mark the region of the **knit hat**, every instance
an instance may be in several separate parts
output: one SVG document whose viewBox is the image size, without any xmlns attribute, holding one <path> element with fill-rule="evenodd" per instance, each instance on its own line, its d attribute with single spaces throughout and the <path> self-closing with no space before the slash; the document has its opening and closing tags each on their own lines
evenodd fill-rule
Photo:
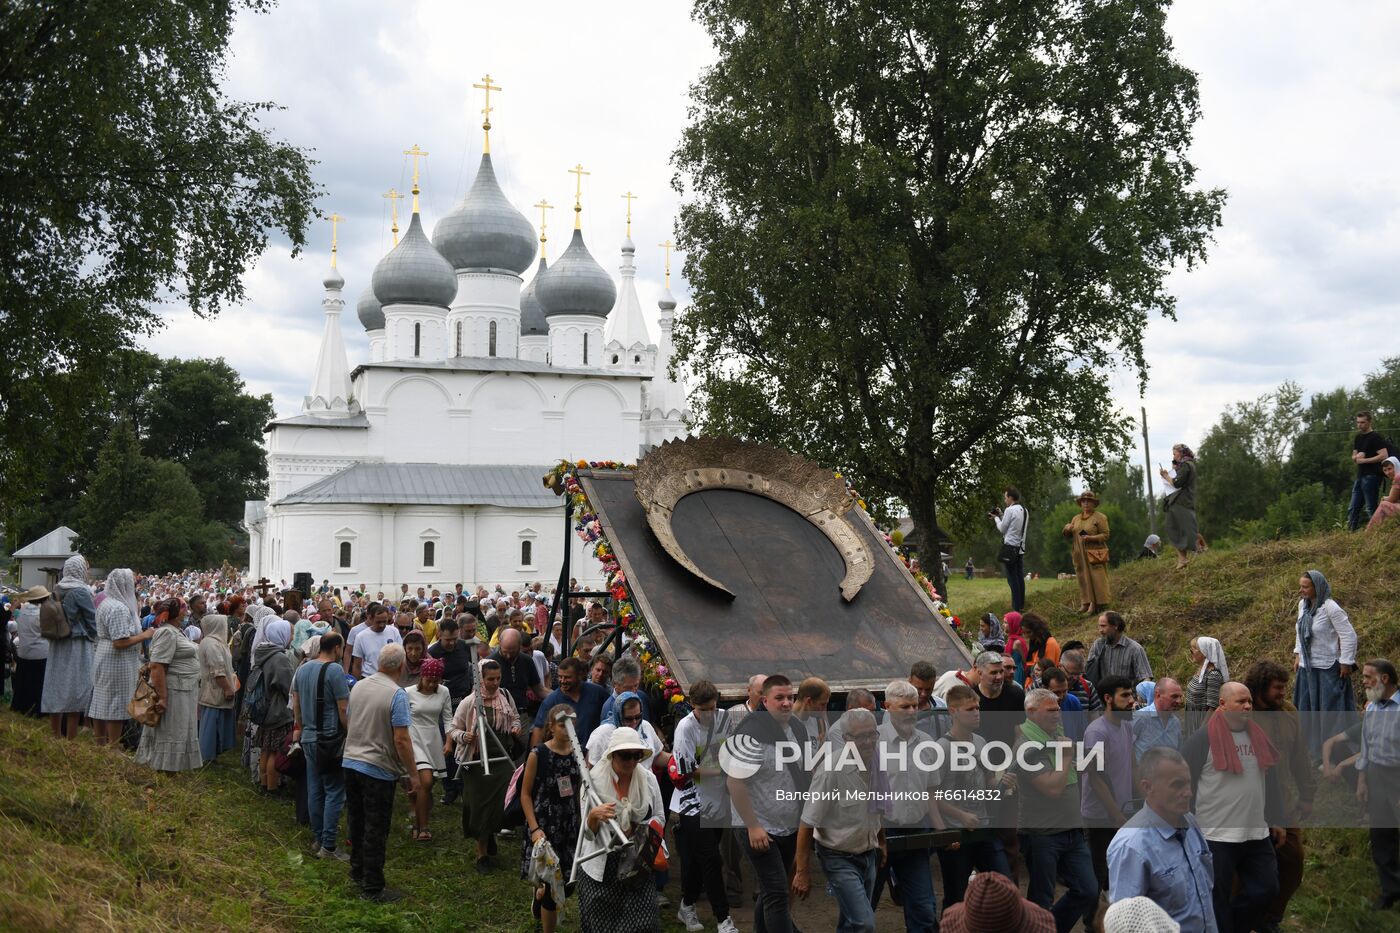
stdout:
<svg viewBox="0 0 1400 933">
<path fill-rule="evenodd" d="M 969 883 L 963 901 L 946 909 L 941 919 L 940 928 L 945 933 L 1053 933 L 1056 924 L 1050 912 L 1022 898 L 1019 891 L 1009 879 L 995 871 L 978 872 Z"/>
<path fill-rule="evenodd" d="M 1181 927 L 1149 897 L 1137 896 L 1118 901 L 1108 907 L 1104 920 L 1105 933 L 1179 933 Z"/>
</svg>

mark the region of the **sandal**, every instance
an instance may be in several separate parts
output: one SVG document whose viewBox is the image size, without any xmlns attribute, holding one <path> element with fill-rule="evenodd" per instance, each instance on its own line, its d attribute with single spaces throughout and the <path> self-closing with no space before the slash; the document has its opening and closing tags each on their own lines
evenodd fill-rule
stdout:
<svg viewBox="0 0 1400 933">
<path fill-rule="evenodd" d="M 419 830 L 416 837 L 417 841 L 423 842 L 432 841 L 433 837 L 431 831 L 425 828 L 420 830 Z"/>
</svg>

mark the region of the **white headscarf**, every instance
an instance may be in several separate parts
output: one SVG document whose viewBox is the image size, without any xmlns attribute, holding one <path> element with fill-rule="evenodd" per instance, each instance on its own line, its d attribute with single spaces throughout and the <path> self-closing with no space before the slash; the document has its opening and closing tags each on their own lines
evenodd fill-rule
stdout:
<svg viewBox="0 0 1400 933">
<path fill-rule="evenodd" d="M 1196 639 L 1198 649 L 1206 658 L 1198 675 L 1198 679 L 1204 682 L 1209 665 L 1213 663 L 1221 675 L 1223 681 L 1228 682 L 1230 678 L 1227 660 L 1221 643 L 1218 639 L 1207 636 L 1201 636 Z"/>
<path fill-rule="evenodd" d="M 55 586 L 54 590 L 61 598 L 66 590 L 81 587 L 88 587 L 86 578 L 89 566 L 85 558 L 79 554 L 74 554 L 64 562 L 61 578 Z"/>
<path fill-rule="evenodd" d="M 249 616 L 255 626 L 255 630 L 249 651 L 255 651 L 265 638 L 266 629 L 269 622 L 277 618 L 276 614 L 270 606 L 260 605 L 250 609 Z"/>
<path fill-rule="evenodd" d="M 116 600 L 129 609 L 132 616 L 139 619 L 139 609 L 136 598 L 134 574 L 132 570 L 127 568 L 118 568 L 110 571 L 106 579 L 104 591 L 108 600 Z"/>
<path fill-rule="evenodd" d="M 1107 933 L 1179 933 L 1180 927 L 1164 910 L 1148 897 L 1138 896 L 1118 901 L 1111 905 L 1104 917 L 1104 928 Z"/>
<path fill-rule="evenodd" d="M 636 730 L 629 727 L 623 726 L 616 729 L 609 738 L 607 749 L 600 759 L 590 769 L 590 778 L 603 803 L 617 803 L 616 820 L 625 833 L 647 816 L 648 809 L 646 773 L 652 750 Z M 644 751 L 646 755 L 639 763 L 633 774 L 625 800 L 619 797 L 611 760 L 613 753 L 622 750 Z"/>
<path fill-rule="evenodd" d="M 1397 480 L 1400 480 L 1400 458 L 1392 456 L 1383 461 L 1382 467 L 1386 464 L 1392 465 Z"/>
</svg>

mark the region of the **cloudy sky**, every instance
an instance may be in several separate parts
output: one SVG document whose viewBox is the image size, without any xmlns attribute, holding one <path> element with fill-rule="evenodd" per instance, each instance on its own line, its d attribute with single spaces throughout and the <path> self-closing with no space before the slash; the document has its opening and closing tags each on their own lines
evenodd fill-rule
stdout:
<svg viewBox="0 0 1400 933">
<path fill-rule="evenodd" d="M 653 321 L 661 279 L 661 241 L 670 235 L 677 208 L 669 157 L 686 119 L 688 85 L 714 55 L 684 2 L 480 4 L 426 0 L 398 3 L 295 0 L 242 22 L 233 42 L 227 89 L 234 98 L 275 100 L 286 108 L 271 119 L 277 134 L 313 151 L 324 211 L 341 213 L 340 268 L 347 281 L 345 334 L 352 366 L 368 355 L 352 306 L 390 242 L 386 189 L 409 189 L 407 147 L 426 148 L 423 211 L 429 230 L 469 187 L 481 151 L 481 94 L 470 87 L 488 71 L 504 92 L 493 95 L 492 157 L 507 196 L 537 224 L 539 198 L 558 206 L 549 217 L 550 256 L 558 256 L 571 228 L 575 162 L 593 173 L 584 182 L 584 230 L 596 259 L 615 269 L 624 220 L 623 191 L 633 190 L 640 296 Z M 1308 392 L 1356 382 L 1396 347 L 1393 325 L 1400 310 L 1400 74 L 1400 5 L 1390 0 L 1353 0 L 1328 12 L 1301 0 L 1178 0 L 1169 21 L 1180 59 L 1199 74 L 1204 115 L 1193 147 L 1203 185 L 1229 189 L 1223 225 L 1207 266 L 1170 280 L 1179 302 L 1178 322 L 1154 322 L 1146 338 L 1152 379 L 1146 397 L 1154 459 L 1166 459 L 1173 441 L 1196 443 L 1225 406 L 1295 378 Z M 175 311 L 150 345 L 164 354 L 225 356 L 255 391 L 273 393 L 279 415 L 295 412 L 310 380 L 322 324 L 320 279 L 329 259 L 330 225 L 320 224 L 302 256 L 292 259 L 286 243 L 275 243 L 248 277 L 248 305 L 209 323 Z M 1140 403 L 1133 379 L 1116 384 L 1121 405 L 1135 413 Z M 672 286 L 684 308 L 686 284 L 677 277 Z"/>
</svg>

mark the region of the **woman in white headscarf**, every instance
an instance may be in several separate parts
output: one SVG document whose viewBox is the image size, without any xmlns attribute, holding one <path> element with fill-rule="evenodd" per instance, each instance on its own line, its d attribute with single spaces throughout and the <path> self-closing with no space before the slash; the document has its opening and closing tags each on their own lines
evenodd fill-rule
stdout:
<svg viewBox="0 0 1400 933">
<path fill-rule="evenodd" d="M 1391 483 L 1387 497 L 1380 501 L 1367 526 L 1368 531 L 1373 530 L 1395 515 L 1400 513 L 1400 482 L 1395 481 L 1400 473 L 1400 458 L 1391 456 L 1382 463 L 1382 474 Z"/>
<path fill-rule="evenodd" d="M 624 726 L 613 731 L 603 757 L 590 768 L 589 780 L 603 802 L 587 812 L 581 837 L 580 860 L 602 849 L 616 837 L 605 824 L 614 819 L 625 835 L 635 839 L 654 818 L 664 824 L 666 816 L 657 780 L 649 767 L 642 765 L 654 752 L 636 730 Z M 656 896 L 650 865 L 638 865 L 633 847 L 580 862 L 578 892 L 583 933 L 642 933 L 659 930 Z"/>
<path fill-rule="evenodd" d="M 67 638 L 49 640 L 49 654 L 41 703 L 42 712 L 49 715 L 52 732 L 55 737 L 65 735 L 71 739 L 76 737 L 80 716 L 88 711 L 93 692 L 93 664 L 97 634 L 95 606 L 92 593 L 87 583 L 88 563 L 81 555 L 73 554 L 64 564 L 61 578 L 53 592 L 60 601 L 70 628 L 70 634 Z"/>
<path fill-rule="evenodd" d="M 197 655 L 200 663 L 199 720 L 199 742 L 202 761 L 207 764 L 223 752 L 234 746 L 236 718 L 234 706 L 238 685 L 228 641 L 228 616 L 221 614 L 210 614 L 202 618 L 203 636 L 198 643 Z"/>
<path fill-rule="evenodd" d="M 1186 686 L 1186 715 L 1183 739 L 1191 734 L 1206 720 L 1219 704 L 1219 692 L 1223 684 L 1229 680 L 1229 668 L 1222 644 L 1218 639 L 1206 635 L 1191 639 L 1190 650 L 1193 663 L 1199 667 Z"/>
<path fill-rule="evenodd" d="M 108 574 L 104 590 L 106 595 L 96 613 L 97 638 L 93 668 L 93 692 L 87 713 L 92 722 L 97 745 L 119 742 L 124 723 L 128 719 L 127 706 L 135 691 L 141 663 L 140 646 L 154 635 L 154 628 L 142 632 L 137 606 L 133 570 L 119 567 Z"/>
</svg>

